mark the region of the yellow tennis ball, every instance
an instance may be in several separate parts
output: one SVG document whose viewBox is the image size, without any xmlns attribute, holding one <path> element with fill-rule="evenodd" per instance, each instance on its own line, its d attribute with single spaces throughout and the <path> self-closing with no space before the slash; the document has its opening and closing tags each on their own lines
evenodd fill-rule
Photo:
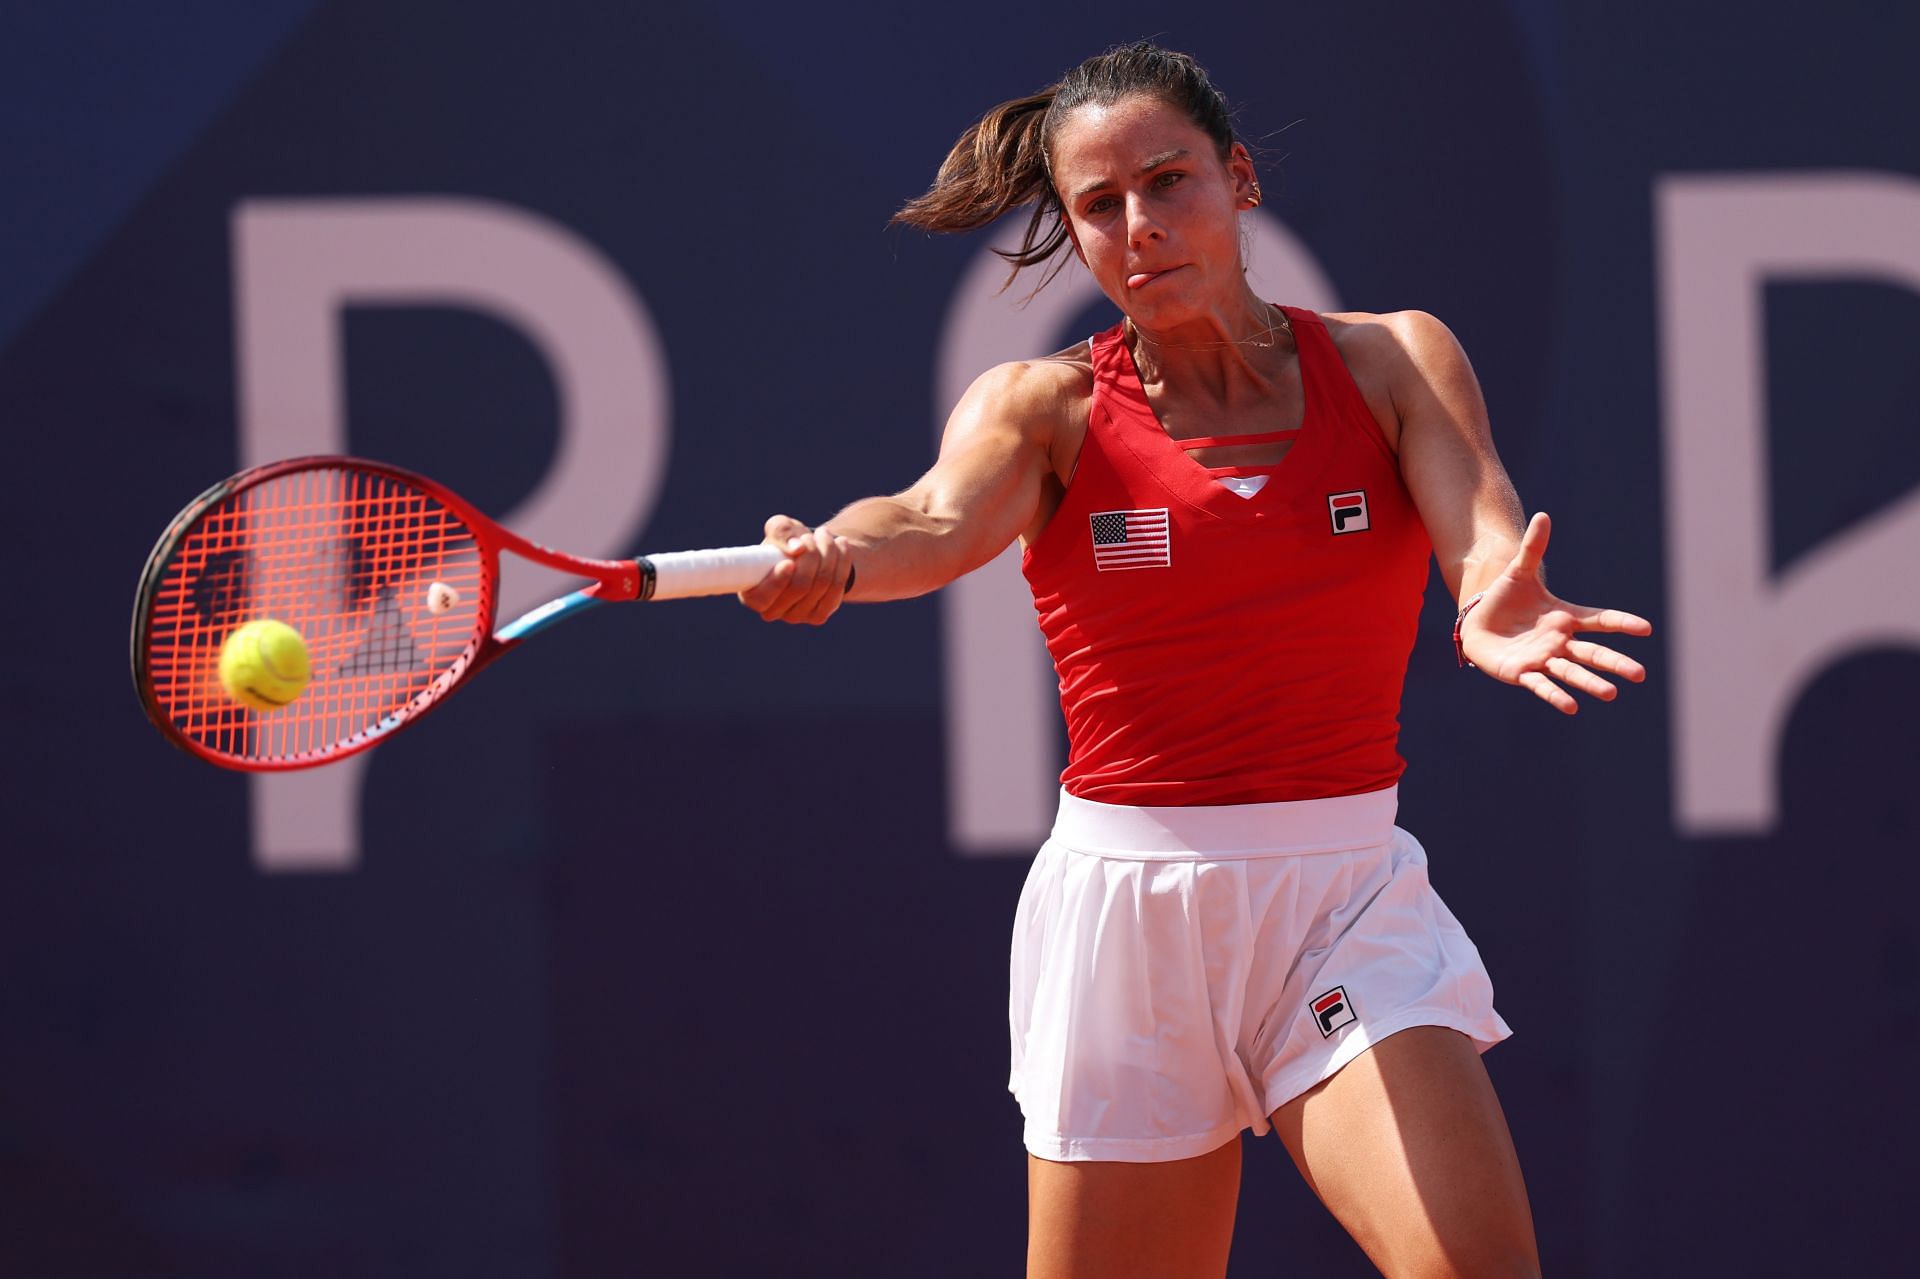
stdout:
<svg viewBox="0 0 1920 1279">
<path fill-rule="evenodd" d="M 222 645 L 218 674 L 225 691 L 236 700 L 259 711 L 276 711 L 300 697 L 311 675 L 309 653 L 300 633 L 278 620 L 260 619 L 239 626 Z"/>
</svg>

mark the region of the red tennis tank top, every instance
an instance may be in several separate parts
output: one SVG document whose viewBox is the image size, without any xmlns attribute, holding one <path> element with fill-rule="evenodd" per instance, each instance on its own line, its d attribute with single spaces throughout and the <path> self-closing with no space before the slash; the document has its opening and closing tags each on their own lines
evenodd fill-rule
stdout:
<svg viewBox="0 0 1920 1279">
<path fill-rule="evenodd" d="M 1202 805 L 1293 800 L 1363 793 L 1393 785 L 1405 767 L 1396 749 L 1402 685 L 1427 578 L 1430 542 L 1384 438 L 1321 320 L 1311 311 L 1285 307 L 1296 339 L 1305 391 L 1305 419 L 1283 461 L 1267 468 L 1202 468 L 1166 433 L 1149 404 L 1120 325 L 1092 340 L 1094 388 L 1087 434 L 1061 505 L 1022 561 L 1057 674 L 1070 749 L 1062 784 L 1075 797 L 1126 805 Z M 1265 473 L 1271 478 L 1250 500 L 1226 489 L 1215 477 Z M 1283 432 L 1231 440 L 1280 438 Z"/>
</svg>

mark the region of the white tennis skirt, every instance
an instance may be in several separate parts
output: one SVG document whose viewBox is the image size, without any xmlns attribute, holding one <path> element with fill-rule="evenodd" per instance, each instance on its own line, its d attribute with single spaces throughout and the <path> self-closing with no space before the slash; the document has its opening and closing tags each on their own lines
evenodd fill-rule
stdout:
<svg viewBox="0 0 1920 1279">
<path fill-rule="evenodd" d="M 1058 818 L 1026 881 L 1016 916 L 1010 967 L 1011 1090 L 1022 1106 L 1028 1151 L 1050 1160 L 1172 1161 L 1208 1153 L 1245 1128 L 1264 1135 L 1272 1111 L 1335 1073 L 1374 1043 L 1411 1026 L 1447 1026 L 1470 1036 L 1483 1052 L 1512 1033 L 1493 1008 L 1491 984 L 1477 950 L 1428 882 L 1426 857 L 1418 841 L 1395 825 L 1397 787 L 1362 795 L 1294 802 L 1200 807 L 1123 807 L 1062 796 Z"/>
</svg>

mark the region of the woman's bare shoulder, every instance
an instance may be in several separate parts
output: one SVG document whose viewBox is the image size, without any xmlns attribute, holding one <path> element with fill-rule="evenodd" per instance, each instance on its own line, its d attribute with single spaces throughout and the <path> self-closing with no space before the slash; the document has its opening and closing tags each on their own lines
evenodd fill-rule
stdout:
<svg viewBox="0 0 1920 1279">
<path fill-rule="evenodd" d="M 1322 314 L 1321 318 L 1333 340 L 1350 367 L 1403 360 L 1410 356 L 1417 361 L 1437 347 L 1458 347 L 1448 327 L 1430 313 L 1419 310 L 1404 310 L 1387 313 L 1347 312 Z"/>
<path fill-rule="evenodd" d="M 978 377 L 963 402 L 972 401 L 999 414 L 1028 420 L 1072 415 L 1084 408 L 1094 386 L 1089 342 L 1083 342 L 1050 355 L 1006 362 L 989 369 Z"/>
<path fill-rule="evenodd" d="M 1073 346 L 1029 362 L 1046 370 L 1042 375 L 1048 378 L 1063 392 L 1083 397 L 1091 391 L 1094 377 L 1091 354 L 1091 340 L 1083 340 Z"/>
</svg>

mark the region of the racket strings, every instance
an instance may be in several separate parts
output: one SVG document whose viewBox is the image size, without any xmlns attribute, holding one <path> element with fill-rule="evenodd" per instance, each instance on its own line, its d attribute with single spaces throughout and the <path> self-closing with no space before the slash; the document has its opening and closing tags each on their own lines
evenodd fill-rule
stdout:
<svg viewBox="0 0 1920 1279">
<path fill-rule="evenodd" d="M 393 477 L 342 468 L 311 468 L 279 475 L 215 501 L 179 536 L 160 573 L 147 614 L 147 660 L 150 684 L 161 711 L 179 732 L 202 748 L 237 761 L 265 763 L 305 760 L 393 728 L 436 698 L 473 660 L 491 612 L 492 579 L 478 544 L 464 522 L 433 497 Z M 311 672 L 306 688 L 290 705 L 268 712 L 254 711 L 229 697 L 217 674 L 222 645 L 237 626 L 268 617 L 293 627 L 306 642 Z M 429 606 L 429 589 L 437 582 L 451 588 L 438 612 Z"/>
</svg>

